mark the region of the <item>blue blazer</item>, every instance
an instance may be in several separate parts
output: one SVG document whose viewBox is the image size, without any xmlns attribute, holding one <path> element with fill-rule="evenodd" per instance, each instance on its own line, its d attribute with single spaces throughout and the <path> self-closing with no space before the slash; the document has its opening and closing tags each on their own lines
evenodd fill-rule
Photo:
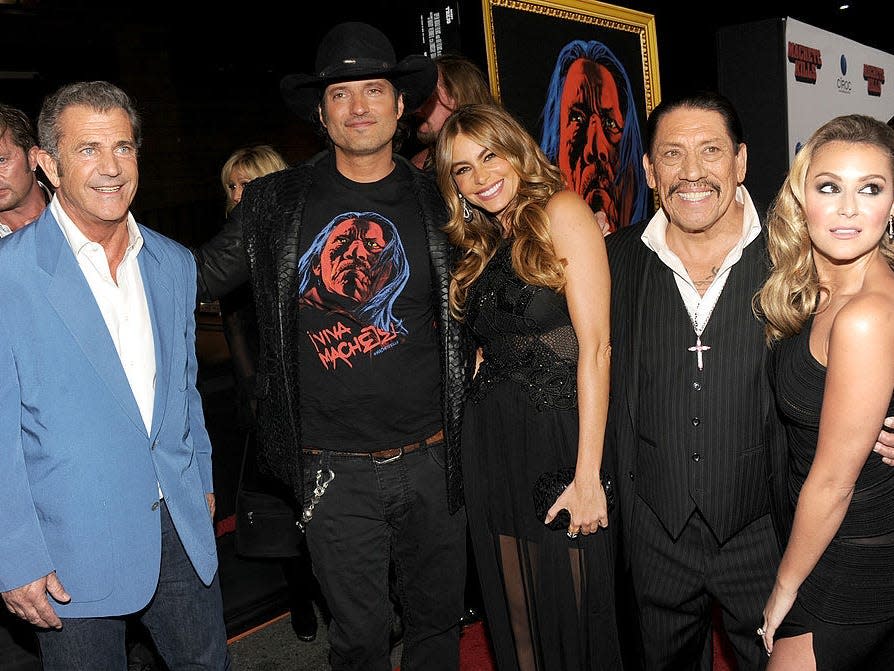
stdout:
<svg viewBox="0 0 894 671">
<path fill-rule="evenodd" d="M 54 571 L 73 599 L 67 604 L 52 603 L 60 617 L 93 617 L 133 613 L 147 604 L 155 591 L 159 573 L 161 542 L 157 482 L 161 485 L 167 506 L 193 567 L 205 584 L 210 584 L 217 569 L 216 542 L 204 493 L 212 491 L 211 447 L 196 382 L 195 326 L 196 268 L 192 254 L 180 244 L 140 225 L 144 245 L 138 256 L 153 329 L 157 373 L 151 432 L 147 431 L 99 307 L 56 220 L 48 207 L 35 222 L 0 241 L 0 493 L 0 592 L 19 587 Z"/>
</svg>

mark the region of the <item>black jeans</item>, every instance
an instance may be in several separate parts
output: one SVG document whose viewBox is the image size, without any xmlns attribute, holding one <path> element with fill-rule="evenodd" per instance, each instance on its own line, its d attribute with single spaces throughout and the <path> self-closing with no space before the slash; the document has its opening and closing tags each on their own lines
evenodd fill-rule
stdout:
<svg viewBox="0 0 894 671">
<path fill-rule="evenodd" d="M 389 597 L 389 563 L 394 561 L 404 629 L 402 671 L 456 671 L 459 667 L 460 618 L 463 612 L 466 559 L 466 522 L 464 510 L 451 515 L 447 511 L 444 443 L 415 450 L 387 463 L 377 463 L 369 458 L 305 454 L 306 492 L 312 491 L 314 475 L 324 459 L 336 475 L 313 510 L 313 516 L 307 527 L 307 540 L 313 567 L 332 617 L 329 628 L 330 662 L 333 670 L 391 671 L 389 639 L 393 609 Z"/>
</svg>

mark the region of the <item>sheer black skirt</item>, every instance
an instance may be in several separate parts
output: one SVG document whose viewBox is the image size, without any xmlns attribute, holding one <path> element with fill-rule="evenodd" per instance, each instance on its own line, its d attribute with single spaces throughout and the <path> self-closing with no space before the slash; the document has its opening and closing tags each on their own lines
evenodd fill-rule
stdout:
<svg viewBox="0 0 894 671">
<path fill-rule="evenodd" d="M 615 553 L 618 524 L 616 513 L 612 513 L 608 530 L 570 540 L 564 530 L 551 530 L 535 517 L 531 487 L 540 473 L 576 464 L 578 410 L 535 409 L 527 392 L 514 381 L 495 382 L 486 394 L 466 405 L 463 435 L 465 494 L 470 531 L 491 640 L 499 671 L 611 670 L 621 668 L 615 607 Z"/>
</svg>

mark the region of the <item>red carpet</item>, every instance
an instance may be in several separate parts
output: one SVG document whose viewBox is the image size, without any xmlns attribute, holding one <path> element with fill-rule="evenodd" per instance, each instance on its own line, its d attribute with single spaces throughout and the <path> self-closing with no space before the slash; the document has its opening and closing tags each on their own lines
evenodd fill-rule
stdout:
<svg viewBox="0 0 894 671">
<path fill-rule="evenodd" d="M 487 634 L 484 629 L 484 624 L 479 621 L 465 628 L 459 640 L 459 671 L 497 671 L 490 653 L 490 645 L 487 640 Z M 400 671 L 399 665 L 394 671 Z"/>
<path fill-rule="evenodd" d="M 490 652 L 486 631 L 482 622 L 478 622 L 465 628 L 462 633 L 460 643 L 460 671 L 494 671 L 495 667 Z"/>
<path fill-rule="evenodd" d="M 495 667 L 491 656 L 486 632 L 482 621 L 463 628 L 460 641 L 460 671 L 495 671 Z M 400 667 L 396 667 L 394 671 L 400 671 Z"/>
<path fill-rule="evenodd" d="M 462 634 L 460 644 L 460 665 L 461 671 L 496 671 L 490 652 L 486 631 L 483 623 L 479 622 L 465 628 Z M 714 638 L 714 671 L 736 671 L 736 666 L 728 640 L 720 627 L 716 627 Z"/>
<path fill-rule="evenodd" d="M 723 627 L 719 609 L 715 608 L 714 613 L 713 667 L 713 671 L 737 671 L 737 667 L 731 644 Z"/>
</svg>

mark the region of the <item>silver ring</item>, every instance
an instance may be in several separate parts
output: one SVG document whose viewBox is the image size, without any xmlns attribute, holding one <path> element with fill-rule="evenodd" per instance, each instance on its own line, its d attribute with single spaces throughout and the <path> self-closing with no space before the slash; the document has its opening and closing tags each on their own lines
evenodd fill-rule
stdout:
<svg viewBox="0 0 894 671">
<path fill-rule="evenodd" d="M 758 627 L 756 631 L 756 632 L 759 637 L 763 637 L 765 634 L 765 632 L 763 628 L 762 627 Z"/>
<path fill-rule="evenodd" d="M 566 535 L 569 539 L 573 539 L 577 538 L 579 532 L 574 532 L 566 531 Z"/>
</svg>

